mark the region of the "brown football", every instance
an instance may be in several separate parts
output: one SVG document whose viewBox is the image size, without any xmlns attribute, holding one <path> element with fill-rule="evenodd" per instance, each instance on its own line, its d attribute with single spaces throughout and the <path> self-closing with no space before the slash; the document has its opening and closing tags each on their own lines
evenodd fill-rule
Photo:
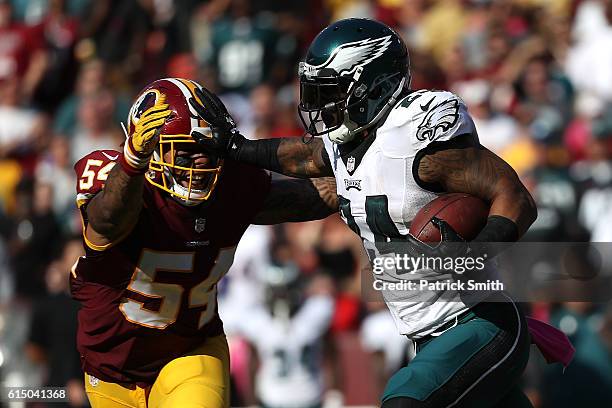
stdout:
<svg viewBox="0 0 612 408">
<path fill-rule="evenodd" d="M 441 236 L 439 231 L 434 224 L 430 222 L 434 216 L 445 221 L 460 235 L 468 241 L 474 239 L 486 224 L 489 212 L 489 207 L 486 202 L 479 198 L 465 193 L 450 193 L 441 196 L 433 200 L 423 207 L 416 215 L 411 223 L 409 231 L 415 237 L 424 242 L 440 242 Z"/>
</svg>

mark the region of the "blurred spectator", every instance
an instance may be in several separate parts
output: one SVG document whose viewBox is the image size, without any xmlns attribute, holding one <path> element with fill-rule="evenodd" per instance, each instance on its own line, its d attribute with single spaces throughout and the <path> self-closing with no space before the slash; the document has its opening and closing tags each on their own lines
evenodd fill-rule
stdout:
<svg viewBox="0 0 612 408">
<path fill-rule="evenodd" d="M 575 116 L 565 130 L 563 138 L 564 144 L 570 154 L 571 161 L 585 160 L 588 153 L 588 147 L 593 138 L 592 131 L 592 127 L 594 119 L 603 113 L 604 106 L 602 100 L 595 96 L 585 93 L 581 93 L 577 98 L 574 107 Z"/>
<path fill-rule="evenodd" d="M 37 150 L 37 148 L 43 143 L 45 119 L 33 110 L 26 108 L 21 102 L 22 93 L 21 82 L 18 77 L 14 76 L 0 81 L 0 160 L 9 157 L 20 157 Z"/>
<path fill-rule="evenodd" d="M 81 369 L 80 358 L 76 348 L 77 315 L 78 305 L 71 297 L 69 292 L 68 275 L 77 259 L 84 254 L 81 239 L 76 238 L 67 242 L 64 247 L 60 258 L 52 262 L 47 269 L 45 276 L 47 290 L 48 294 L 36 302 L 33 308 L 28 342 L 25 349 L 26 353 L 31 360 L 47 367 L 43 386 L 58 387 L 66 387 L 70 403 L 63 406 L 81 407 L 88 406 L 83 383 L 83 373 Z"/>
<path fill-rule="evenodd" d="M 364 349 L 372 353 L 373 357 L 374 376 L 378 386 L 379 392 L 383 391 L 389 377 L 408 362 L 408 357 L 414 357 L 414 351 L 412 343 L 406 337 L 399 334 L 395 323 L 386 305 L 382 302 L 368 302 L 367 305 L 370 313 L 363 321 L 360 332 L 361 341 Z"/>
<path fill-rule="evenodd" d="M 95 150 L 106 149 L 118 149 L 124 138 L 119 128 L 112 120 L 115 104 L 114 98 L 110 92 L 106 90 L 102 90 L 93 95 L 89 95 L 81 99 L 78 106 L 77 115 L 78 121 L 74 133 L 70 139 L 70 146 L 71 162 L 74 163 L 82 157 Z"/>
<path fill-rule="evenodd" d="M 231 335 L 237 332 L 241 318 L 241 311 L 253 305 L 258 305 L 264 302 L 264 294 L 263 283 L 259 277 L 263 276 L 264 270 L 270 266 L 269 247 L 273 232 L 271 227 L 265 226 L 251 225 L 246 231 L 236 250 L 233 263 L 230 271 L 219 284 L 219 313 L 222 318 L 226 332 Z"/>
<path fill-rule="evenodd" d="M 362 278 L 359 272 L 363 269 L 365 254 L 359 238 L 354 234 L 347 234 L 343 223 L 338 216 L 333 216 L 325 220 L 321 230 L 317 249 L 321 270 L 330 276 L 335 281 L 336 291 L 336 307 L 331 328 L 334 333 L 356 330 L 361 322 L 362 314 L 361 283 Z"/>
<path fill-rule="evenodd" d="M 278 32 L 275 27 L 275 16 L 270 13 L 255 13 L 250 2 L 243 0 L 230 0 L 226 16 L 213 22 L 208 44 L 202 43 L 194 44 L 203 51 L 196 50 L 196 54 L 204 57 L 206 63 L 214 67 L 218 78 L 219 85 L 224 92 L 247 92 L 258 84 L 267 80 L 275 82 L 286 80 L 294 75 L 293 66 L 287 64 L 297 51 L 297 40 L 287 33 L 283 34 Z"/>
<path fill-rule="evenodd" d="M 11 212 L 15 204 L 12 194 L 15 187 L 21 178 L 23 173 L 30 173 L 34 164 L 30 159 L 44 144 L 44 127 L 46 123 L 45 118 L 34 111 L 26 108 L 21 104 L 20 81 L 18 77 L 13 76 L 0 81 L 0 207 L 5 212 Z"/>
<path fill-rule="evenodd" d="M 198 0 L 165 0 L 161 1 L 139 1 L 148 16 L 148 31 L 144 36 L 144 42 L 138 75 L 134 78 L 139 88 L 159 78 L 161 73 L 167 72 L 166 76 L 178 76 L 197 80 L 199 75 L 195 69 L 197 65 L 195 59 L 191 54 L 191 41 L 190 22 L 193 10 L 201 2 Z"/>
<path fill-rule="evenodd" d="M 612 205 L 612 151 L 610 148 L 610 138 L 606 135 L 601 137 L 592 138 L 587 148 L 586 159 L 575 163 L 570 168 L 571 174 L 581 195 L 581 199 L 579 207 L 578 219 L 587 230 L 592 231 L 597 225 L 602 217 Z"/>
<path fill-rule="evenodd" d="M 85 58 L 95 55 L 110 65 L 119 69 L 118 74 L 129 78 L 142 67 L 140 63 L 144 49 L 145 39 L 151 23 L 151 17 L 148 11 L 143 5 L 150 2 L 115 0 L 97 0 L 92 2 L 81 31 L 81 42 L 77 46 L 79 55 Z"/>
<path fill-rule="evenodd" d="M 88 96 L 95 96 L 96 94 L 109 87 L 108 74 L 105 63 L 100 60 L 94 60 L 83 63 L 80 69 L 76 82 L 76 86 L 73 94 L 63 101 L 56 112 L 53 127 L 54 133 L 64 136 L 72 136 L 75 131 L 78 120 L 78 107 L 82 99 Z M 130 100 L 123 95 L 116 92 L 113 95 L 114 103 L 114 107 L 111 120 L 115 125 L 125 121 L 127 117 L 130 105 Z"/>
<path fill-rule="evenodd" d="M 531 133 L 535 139 L 543 142 L 560 141 L 563 129 L 567 124 L 573 105 L 573 91 L 571 85 L 563 75 L 559 75 L 552 67 L 550 60 L 546 57 L 535 57 L 528 62 L 517 84 L 518 105 L 516 109 L 516 116 L 522 124 L 529 127 Z"/>
<path fill-rule="evenodd" d="M 612 101 L 612 48 L 610 44 L 612 40 L 612 0 L 602 0 L 599 2 L 587 1 L 581 4 L 575 29 L 576 43 L 571 49 L 566 61 L 566 70 L 573 83 L 579 90 L 591 93 L 608 102 Z M 602 16 L 606 25 L 601 24 Z"/>
<path fill-rule="evenodd" d="M 435 2 L 427 11 L 423 17 L 422 24 L 422 40 L 421 47 L 433 56 L 440 66 L 448 52 L 454 48 L 461 38 L 465 25 L 467 10 L 462 5 L 460 0 L 440 0 Z"/>
<path fill-rule="evenodd" d="M 274 123 L 270 137 L 279 137 L 296 136 L 304 134 L 304 129 L 298 118 L 297 102 L 299 99 L 299 83 L 295 81 L 279 89 L 276 98 L 277 110 Z"/>
<path fill-rule="evenodd" d="M 253 88 L 250 93 L 247 108 L 240 117 L 240 128 L 244 130 L 244 134 L 250 138 L 262 138 L 270 137 L 270 131 L 275 119 L 277 112 L 276 107 L 277 103 L 276 99 L 277 97 L 276 90 L 273 86 L 264 83 Z"/>
<path fill-rule="evenodd" d="M 44 72 L 33 96 L 34 102 L 42 109 L 48 112 L 54 111 L 60 102 L 71 93 L 77 68 L 74 52 L 79 27 L 77 19 L 67 14 L 67 0 L 49 0 L 47 13 L 40 24 L 35 28 L 40 34 L 45 50 Z"/>
<path fill-rule="evenodd" d="M 76 178 L 71 160 L 69 140 L 61 137 L 54 137 L 50 142 L 48 151 L 43 155 L 38 163 L 35 174 L 37 182 L 51 186 L 53 194 L 53 200 L 52 204 L 53 210 L 64 232 L 72 232 L 70 223 L 72 214 L 75 210 L 74 206 L 75 200 L 74 192 L 75 188 Z"/>
<path fill-rule="evenodd" d="M 0 0 L 0 81 L 14 76 L 21 79 L 22 98 L 28 100 L 41 79 L 45 65 L 46 56 L 42 47 L 41 40 L 37 32 L 30 27 L 20 24 L 14 21 L 12 15 L 12 6 L 10 0 Z"/>
<path fill-rule="evenodd" d="M 509 116 L 493 110 L 490 101 L 490 96 L 491 90 L 488 82 L 481 80 L 475 80 L 473 81 L 457 83 L 454 90 L 462 97 L 468 106 L 476 127 L 481 143 L 494 152 L 504 158 L 504 151 L 514 142 L 518 135 L 518 126 L 515 120 Z"/>
<path fill-rule="evenodd" d="M 24 296 L 39 296 L 45 293 L 44 274 L 47 266 L 56 253 L 60 232 L 52 210 L 52 186 L 40 183 L 35 183 L 30 179 L 24 179 L 16 186 L 15 197 L 16 204 L 14 212 L 11 217 L 4 220 L 3 237 L 6 241 L 8 246 L 9 265 L 14 275 L 16 294 Z"/>
<path fill-rule="evenodd" d="M 249 319 L 242 319 L 241 332 L 253 345 L 259 368 L 253 371 L 256 398 L 265 407 L 309 407 L 321 405 L 325 387 L 324 382 L 322 354 L 323 338 L 329 327 L 333 311 L 333 299 L 331 295 L 331 284 L 322 277 L 316 277 L 309 283 L 304 282 L 295 266 L 290 264 L 272 264 L 265 273 L 266 295 L 265 303 L 249 311 Z M 266 331 L 266 336 L 260 335 L 263 327 Z"/>
<path fill-rule="evenodd" d="M 563 373 L 551 367 L 545 371 L 542 387 L 543 408 L 553 407 L 566 408 L 579 406 L 598 407 L 607 407 L 612 398 L 612 352 L 609 341 L 610 317 L 609 312 L 604 316 L 600 307 L 589 303 L 571 303 L 567 302 L 560 306 L 551 316 L 551 322 L 567 334 L 576 349 L 576 354 L 572 363 Z"/>
</svg>

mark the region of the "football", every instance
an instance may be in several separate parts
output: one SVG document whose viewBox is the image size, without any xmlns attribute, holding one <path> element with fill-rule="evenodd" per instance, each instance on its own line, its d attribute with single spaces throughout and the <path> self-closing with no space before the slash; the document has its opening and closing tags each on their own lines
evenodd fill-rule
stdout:
<svg viewBox="0 0 612 408">
<path fill-rule="evenodd" d="M 439 231 L 435 225 L 430 222 L 434 216 L 445 221 L 460 235 L 466 240 L 473 240 L 485 225 L 489 214 L 489 207 L 487 203 L 478 197 L 463 193 L 450 193 L 441 196 L 431 201 L 420 210 L 412 220 L 409 231 L 415 237 L 424 242 L 436 243 L 441 241 L 441 236 Z"/>
</svg>

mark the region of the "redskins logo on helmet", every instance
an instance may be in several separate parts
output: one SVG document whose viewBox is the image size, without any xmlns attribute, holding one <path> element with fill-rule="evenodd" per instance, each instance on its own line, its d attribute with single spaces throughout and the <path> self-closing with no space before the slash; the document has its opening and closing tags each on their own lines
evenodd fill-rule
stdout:
<svg viewBox="0 0 612 408">
<path fill-rule="evenodd" d="M 215 188 L 223 165 L 223 160 L 206 154 L 206 166 L 196 165 L 194 161 L 177 154 L 181 152 L 201 152 L 190 134 L 192 127 L 209 128 L 208 124 L 198 116 L 189 103 L 190 98 L 198 99 L 194 89 L 202 87 L 194 81 L 177 78 L 166 78 L 154 82 L 142 91 L 129 111 L 127 126 L 127 133 L 131 134 L 143 113 L 155 104 L 162 94 L 173 113 L 168 117 L 160 132 L 158 146 L 154 153 L 145 177 L 148 182 L 170 194 L 183 204 L 188 205 L 196 205 L 209 199 Z"/>
</svg>

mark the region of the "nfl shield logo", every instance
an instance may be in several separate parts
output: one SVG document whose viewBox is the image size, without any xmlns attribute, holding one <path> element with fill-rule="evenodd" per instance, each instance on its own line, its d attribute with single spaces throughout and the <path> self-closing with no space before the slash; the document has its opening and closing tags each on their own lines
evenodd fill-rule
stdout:
<svg viewBox="0 0 612 408">
<path fill-rule="evenodd" d="M 196 218 L 194 228 L 197 233 L 200 233 L 204 231 L 206 222 L 206 219 L 202 218 Z"/>
<path fill-rule="evenodd" d="M 347 171 L 350 172 L 354 171 L 355 165 L 355 158 L 351 156 L 351 157 L 348 158 L 347 163 Z"/>
</svg>

